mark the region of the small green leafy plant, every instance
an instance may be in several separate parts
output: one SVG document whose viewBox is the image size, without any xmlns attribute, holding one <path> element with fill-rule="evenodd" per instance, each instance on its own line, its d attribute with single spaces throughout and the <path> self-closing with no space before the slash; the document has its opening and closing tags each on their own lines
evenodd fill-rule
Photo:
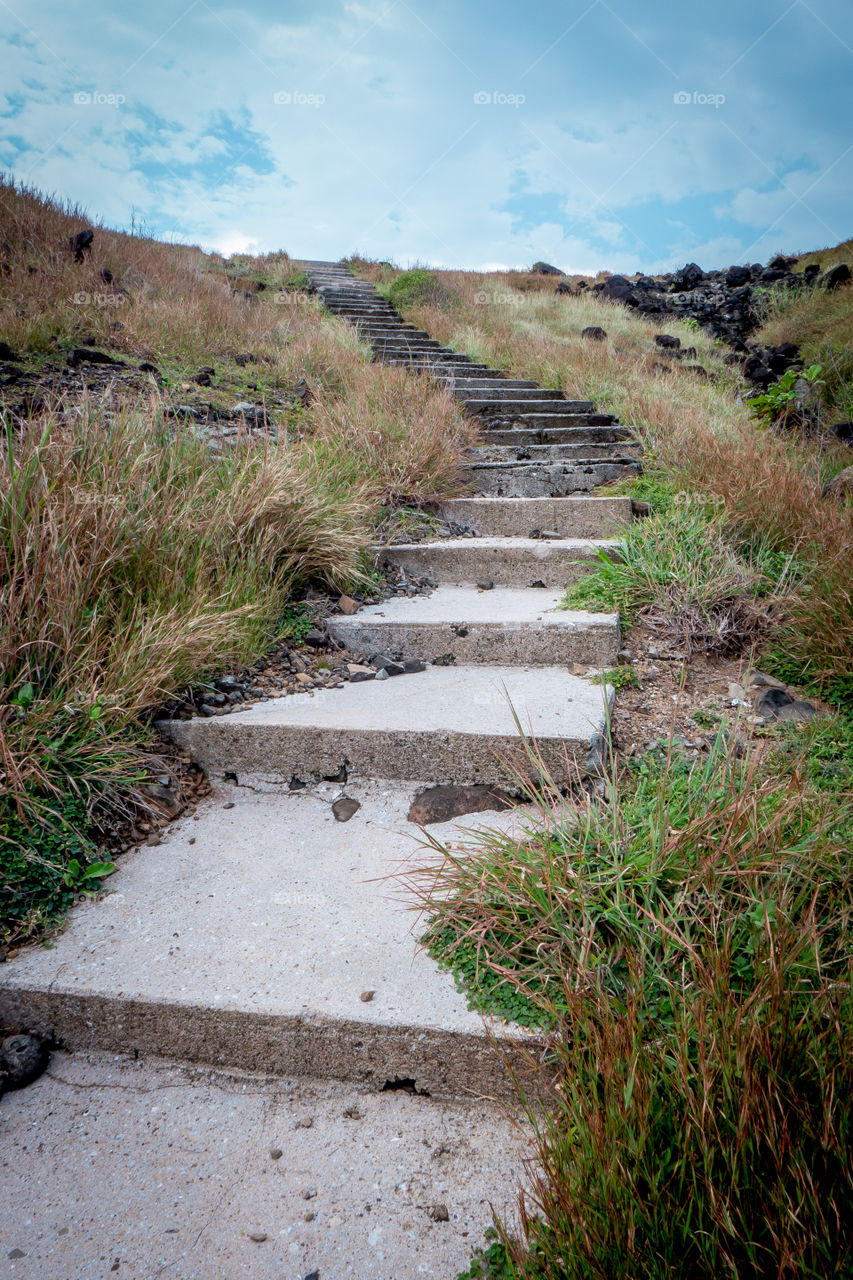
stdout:
<svg viewBox="0 0 853 1280">
<path fill-rule="evenodd" d="M 748 399 L 747 404 L 753 417 L 766 426 L 785 420 L 796 410 L 797 403 L 800 397 L 799 384 L 804 382 L 816 391 L 824 385 L 821 376 L 824 367 L 819 364 L 814 364 L 804 370 L 788 369 L 766 392 Z"/>
<path fill-rule="evenodd" d="M 628 664 L 616 668 L 612 668 L 592 677 L 591 683 L 607 685 L 611 686 L 618 692 L 628 688 L 638 687 L 639 683 L 639 677 L 633 665 Z"/>
</svg>

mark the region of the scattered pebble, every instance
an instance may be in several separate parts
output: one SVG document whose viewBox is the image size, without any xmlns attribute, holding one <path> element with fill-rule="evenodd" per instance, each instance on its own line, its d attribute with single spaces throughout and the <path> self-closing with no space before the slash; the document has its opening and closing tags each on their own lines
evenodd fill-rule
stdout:
<svg viewBox="0 0 853 1280">
<path fill-rule="evenodd" d="M 427 1212 L 430 1218 L 435 1222 L 444 1222 L 449 1221 L 449 1212 L 445 1203 L 438 1203 L 429 1207 Z"/>
<path fill-rule="evenodd" d="M 352 797 L 343 796 L 332 805 L 332 812 L 335 818 L 339 822 L 347 822 L 358 812 L 361 807 L 360 802 Z"/>
<path fill-rule="evenodd" d="M 375 995 L 375 991 L 373 990 L 362 991 L 360 998 L 361 1002 L 367 1003 L 372 1001 Z"/>
</svg>

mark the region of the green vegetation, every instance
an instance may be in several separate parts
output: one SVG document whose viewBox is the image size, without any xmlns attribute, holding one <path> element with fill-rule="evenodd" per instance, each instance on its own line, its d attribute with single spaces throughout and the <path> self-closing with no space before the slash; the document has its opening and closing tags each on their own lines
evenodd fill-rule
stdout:
<svg viewBox="0 0 853 1280">
<path fill-rule="evenodd" d="M 387 289 L 387 296 L 392 305 L 398 309 L 421 305 L 442 305 L 446 295 L 437 277 L 432 271 L 422 268 L 416 268 L 399 274 Z"/>
<path fill-rule="evenodd" d="M 107 403 L 91 394 L 72 405 L 70 391 L 6 434 L 0 485 L 0 943 L 29 936 L 57 922 L 77 891 L 95 889 L 107 872 L 99 847 L 104 829 L 151 770 L 151 713 L 188 685 L 254 660 L 283 637 L 297 644 L 311 622 L 294 598 L 312 578 L 328 589 L 351 589 L 376 582 L 365 554 L 381 509 L 406 498 L 416 503 L 460 492 L 460 457 L 473 433 L 452 400 L 428 382 L 373 365 L 355 330 L 300 292 L 307 278 L 287 254 L 225 258 L 95 226 L 91 249 L 77 262 L 68 240 L 90 221 L 80 212 L 4 182 L 0 210 L 4 289 L 0 303 L 0 332 L 28 370 L 62 369 L 72 347 L 91 343 L 125 362 Z M 166 409 L 204 399 L 215 419 L 240 399 L 263 405 L 286 447 L 246 434 L 214 454 L 192 420 L 168 417 Z M 292 390 L 300 379 L 310 388 L 310 405 L 296 404 Z M 140 360 L 156 364 L 160 381 L 137 371 Z"/>
<path fill-rule="evenodd" d="M 675 321 L 665 328 L 697 349 L 697 361 L 710 376 L 702 381 L 676 363 L 662 368 L 649 323 L 624 307 L 589 295 L 556 298 L 548 277 L 437 272 L 437 278 L 454 300 L 452 309 L 426 304 L 409 307 L 405 317 L 429 330 L 439 340 L 522 377 L 561 388 L 571 397 L 590 399 L 635 426 L 654 485 L 693 495 L 684 507 L 686 544 L 680 547 L 674 528 L 649 530 L 648 539 L 661 539 L 664 557 L 695 551 L 702 559 L 699 567 L 686 563 L 686 590 L 672 584 L 678 607 L 687 606 L 695 588 L 700 633 L 704 616 L 711 638 L 717 625 L 701 579 L 707 570 L 714 588 L 742 579 L 745 606 L 736 605 L 732 635 L 774 646 L 784 658 L 785 678 L 842 706 L 853 696 L 853 596 L 850 591 L 853 507 L 821 496 L 826 480 L 849 461 L 847 447 L 825 440 L 760 430 L 738 397 L 739 380 L 708 336 Z M 798 296 L 812 298 L 814 334 L 851 343 L 853 290 L 845 286 L 833 291 L 809 290 Z M 713 554 L 703 550 L 698 518 L 688 514 L 694 499 L 714 512 Z M 592 345 L 578 339 L 588 325 L 605 327 L 609 341 Z M 652 566 L 638 566 L 651 594 L 667 590 Z M 832 365 L 805 346 L 805 360 L 822 364 L 827 389 L 832 385 Z M 760 334 L 761 341 L 799 340 L 796 333 L 767 333 Z M 774 593 L 784 597 L 784 613 L 775 606 Z M 682 620 L 692 630 L 693 605 Z"/>
<path fill-rule="evenodd" d="M 646 483 L 644 492 L 656 494 L 657 508 L 649 517 L 633 522 L 622 539 L 616 557 L 600 551 L 595 571 L 581 577 L 567 590 L 562 606 L 619 611 L 625 625 L 641 617 L 658 632 L 689 647 L 730 654 L 747 650 L 771 631 L 780 601 L 796 579 L 799 569 L 788 557 L 776 555 L 765 538 L 738 547 L 718 505 L 674 491 L 659 479 Z"/>
<path fill-rule="evenodd" d="M 747 404 L 753 416 L 767 426 L 777 423 L 785 425 L 791 415 L 796 413 L 799 396 L 798 384 L 803 383 L 808 385 L 812 392 L 816 392 L 823 384 L 821 377 L 823 365 L 815 364 L 802 371 L 789 369 L 763 393 L 748 399 Z"/>
<path fill-rule="evenodd" d="M 850 755 L 849 728 L 840 742 L 827 733 L 824 763 L 808 777 L 804 758 L 790 736 L 772 765 L 751 753 L 741 758 L 722 733 L 707 757 L 687 759 L 671 747 L 642 757 L 612 785 L 611 797 L 555 824 L 550 812 L 556 796 L 540 795 L 542 817 L 522 838 L 492 832 L 461 850 L 432 843 L 429 869 L 408 879 L 431 918 L 427 938 L 444 963 L 466 975 L 476 1007 L 502 1012 L 509 1000 L 502 987 L 537 1011 L 526 1025 L 551 1027 L 558 1100 L 547 1111 L 528 1101 L 540 1162 L 531 1193 L 542 1214 L 524 1217 L 524 1241 L 505 1244 L 518 1278 L 699 1276 L 846 1275 L 852 1246 L 841 1225 L 853 1212 L 852 1123 L 847 1099 L 853 1084 L 853 1023 L 850 997 L 853 805 L 824 767 Z"/>
<path fill-rule="evenodd" d="M 592 683 L 612 686 L 616 692 L 630 688 L 637 687 L 639 683 L 639 677 L 634 667 L 630 665 L 625 665 L 603 671 L 602 673 L 591 678 Z"/>
</svg>

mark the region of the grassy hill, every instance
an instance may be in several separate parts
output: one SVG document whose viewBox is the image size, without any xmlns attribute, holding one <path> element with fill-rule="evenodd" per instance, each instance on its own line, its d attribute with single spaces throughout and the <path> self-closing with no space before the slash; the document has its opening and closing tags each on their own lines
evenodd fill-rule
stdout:
<svg viewBox="0 0 853 1280">
<path fill-rule="evenodd" d="M 280 636 L 289 601 L 309 581 L 329 590 L 370 582 L 365 550 L 387 505 L 459 492 L 460 455 L 473 434 L 450 397 L 427 382 L 375 365 L 351 327 L 329 315 L 302 288 L 302 270 L 284 254 L 226 259 L 194 248 L 119 234 L 33 192 L 5 183 L 0 191 L 0 393 L 6 437 L 0 487 L 0 943 L 44 927 L 83 888 L 96 888 L 105 873 L 100 833 L 164 767 L 151 757 L 150 715 L 190 683 L 254 661 Z"/>
</svg>

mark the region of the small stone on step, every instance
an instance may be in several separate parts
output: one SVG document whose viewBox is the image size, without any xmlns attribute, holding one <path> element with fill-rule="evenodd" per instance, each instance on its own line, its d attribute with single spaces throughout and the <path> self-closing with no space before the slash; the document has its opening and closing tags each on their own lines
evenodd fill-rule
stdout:
<svg viewBox="0 0 853 1280">
<path fill-rule="evenodd" d="M 351 615 L 355 613 L 359 607 L 358 602 L 348 595 L 341 595 L 338 601 L 338 607 L 343 614 L 347 615 Z"/>
<path fill-rule="evenodd" d="M 476 584 L 479 591 L 489 591 L 494 589 L 494 582 L 491 580 L 485 580 Z"/>
<path fill-rule="evenodd" d="M 375 995 L 375 991 L 373 990 L 362 991 L 360 998 L 361 1002 L 367 1003 L 372 1001 Z"/>
<path fill-rule="evenodd" d="M 338 822 L 347 822 L 357 813 L 361 806 L 360 802 L 353 798 L 344 796 L 337 800 L 332 806 L 332 813 Z"/>
<path fill-rule="evenodd" d="M 428 1216 L 435 1222 L 444 1222 L 449 1221 L 449 1212 L 447 1206 L 443 1203 L 438 1203 L 428 1208 Z"/>
<path fill-rule="evenodd" d="M 268 1236 L 266 1232 L 259 1231 L 248 1232 L 249 1239 L 256 1243 L 262 1243 L 268 1240 Z"/>
<path fill-rule="evenodd" d="M 269 1149 L 270 1158 L 275 1161 L 281 1159 L 283 1152 L 281 1148 L 274 1146 Z"/>
</svg>

